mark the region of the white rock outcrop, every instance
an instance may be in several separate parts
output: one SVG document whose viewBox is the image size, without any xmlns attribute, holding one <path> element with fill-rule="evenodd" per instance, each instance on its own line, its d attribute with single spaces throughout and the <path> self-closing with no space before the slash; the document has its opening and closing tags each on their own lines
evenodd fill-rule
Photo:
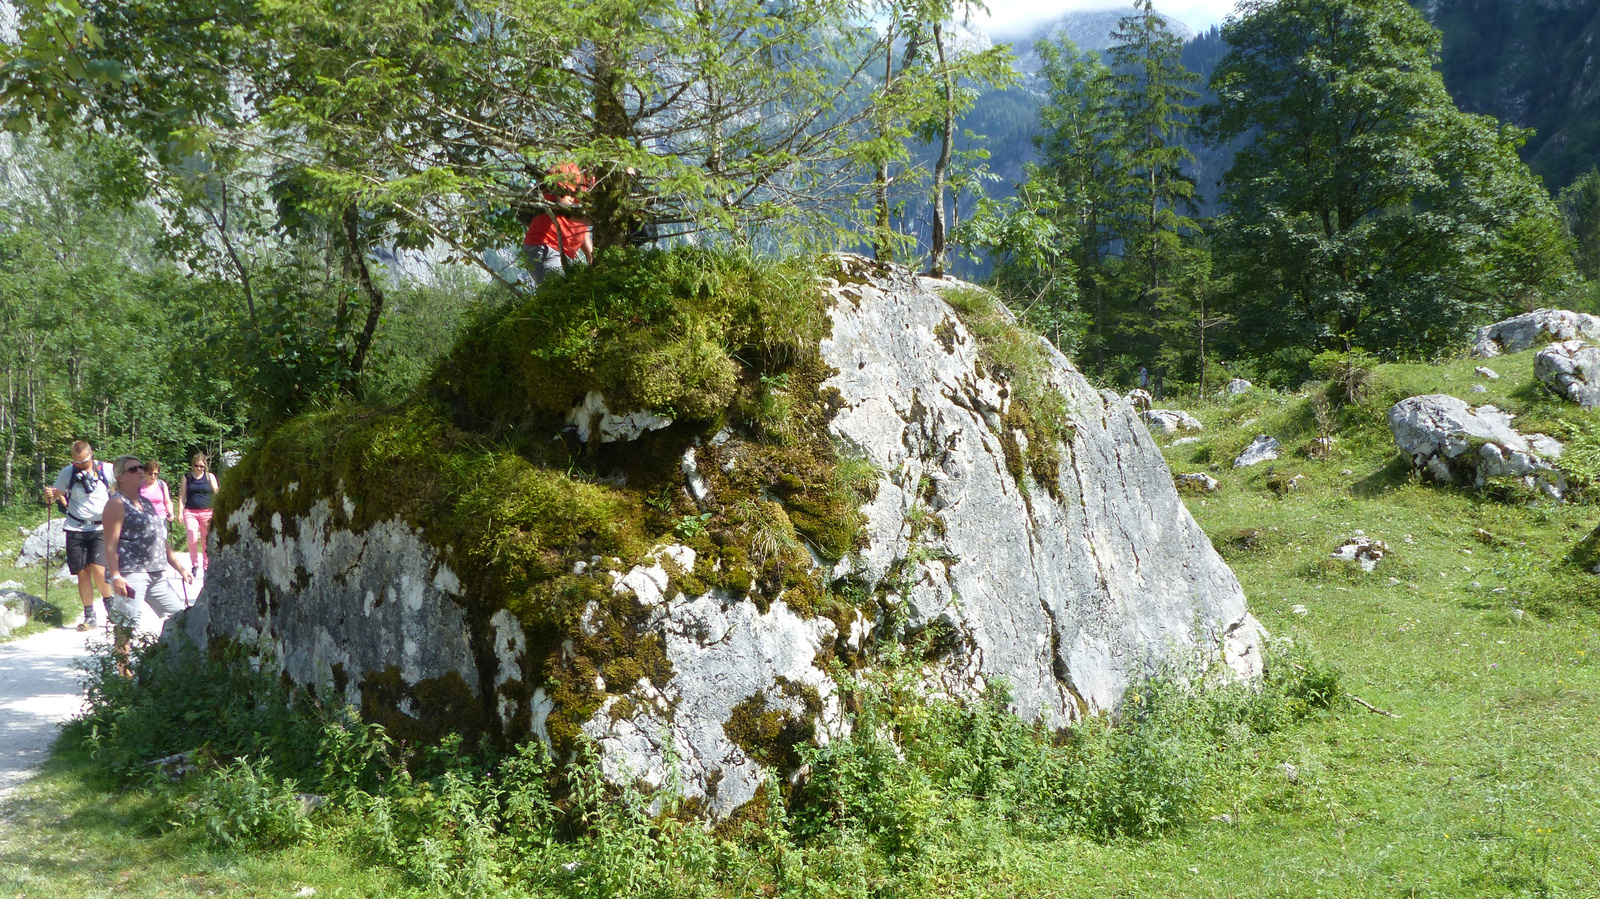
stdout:
<svg viewBox="0 0 1600 899">
<path fill-rule="evenodd" d="M 1542 343 L 1559 342 L 1576 339 L 1600 343 L 1600 317 L 1566 310 L 1540 309 L 1480 328 L 1473 343 L 1473 355 L 1488 358 L 1529 349 Z"/>
<path fill-rule="evenodd" d="M 1488 478 L 1510 476 L 1559 500 L 1567 489 L 1566 478 L 1554 462 L 1559 459 L 1564 445 L 1543 434 L 1521 434 L 1510 426 L 1514 416 L 1489 405 L 1473 408 L 1463 400 L 1449 395 L 1422 395 L 1399 401 L 1388 412 L 1388 423 L 1400 451 L 1410 458 L 1414 466 L 1439 483 L 1482 486 Z"/>
<path fill-rule="evenodd" d="M 1220 489 L 1220 482 L 1209 474 L 1202 472 L 1178 474 L 1175 479 L 1176 485 L 1181 489 L 1204 493 L 1212 493 Z"/>
<path fill-rule="evenodd" d="M 28 568 L 46 559 L 65 560 L 65 542 L 64 517 L 57 515 L 48 522 L 41 523 L 26 536 L 17 558 L 14 563 L 15 568 Z"/>
<path fill-rule="evenodd" d="M 1277 459 L 1281 452 L 1281 443 L 1275 438 L 1268 435 L 1259 435 L 1233 460 L 1233 467 L 1237 469 L 1250 466 Z"/>
<path fill-rule="evenodd" d="M 962 285 L 848 257 L 841 282 L 830 284 L 832 330 L 819 349 L 834 373 L 822 386 L 836 412 L 829 427 L 834 441 L 868 460 L 880 474 L 874 497 L 863 506 L 865 544 L 841 560 L 817 560 L 818 579 L 870 585 L 909 633 L 936 627 L 945 649 L 924 671 L 929 689 L 948 695 L 976 695 L 992 677 L 1007 680 L 1017 714 L 1053 727 L 1116 709 L 1127 687 L 1173 661 L 1207 657 L 1242 679 L 1260 676 L 1263 634 L 1237 581 L 1183 505 L 1160 451 L 1130 405 L 1118 394 L 1097 391 L 1046 341 L 1047 381 L 1065 399 L 1070 437 L 1056 446 L 1054 478 L 1008 466 L 1007 447 L 1027 443 L 1023 432 L 1008 432 L 1012 387 L 984 364 L 979 343 L 940 293 Z M 559 692 L 542 682 L 532 646 L 560 654 L 559 641 L 527 631 L 509 611 L 470 611 L 459 580 L 425 536 L 398 520 L 350 531 L 348 503 L 337 497 L 291 522 L 263 521 L 250 502 L 231 513 L 201 601 L 181 626 L 200 643 L 224 638 L 265 649 L 289 678 L 364 704 L 382 702 L 397 715 L 475 717 L 503 734 L 545 737 Z M 675 586 L 705 565 L 688 546 L 665 545 L 635 564 L 595 557 L 574 570 L 638 612 L 639 627 L 662 647 L 670 676 L 596 685 L 606 697 L 580 724 L 601 749 L 602 767 L 613 780 L 672 781 L 720 817 L 755 797 L 775 765 L 738 739 L 739 715 L 773 715 L 810 742 L 822 743 L 850 729 L 824 658 L 842 652 L 863 652 L 879 620 L 807 617 L 779 597 L 767 604 L 719 587 L 698 595 Z M 685 489 L 737 448 L 738 438 L 721 434 L 681 450 Z M 603 420 L 629 418 L 595 405 L 588 418 Z M 575 627 L 590 629 L 592 603 Z"/>
<path fill-rule="evenodd" d="M 1203 424 L 1191 415 L 1180 410 L 1151 409 L 1142 413 L 1142 419 L 1148 427 L 1165 435 L 1169 436 L 1186 431 L 1203 431 Z"/>
<path fill-rule="evenodd" d="M 1357 563 L 1367 572 L 1372 572 L 1390 550 L 1382 540 L 1375 540 L 1359 534 L 1348 539 L 1331 553 L 1331 557 L 1338 560 Z"/>
<path fill-rule="evenodd" d="M 1223 388 L 1223 392 L 1228 395 L 1240 395 L 1245 394 L 1254 389 L 1253 383 L 1245 379 L 1239 378 L 1234 378 L 1227 383 Z"/>
<path fill-rule="evenodd" d="M 1600 408 L 1600 346 L 1593 346 L 1575 339 L 1552 344 L 1539 351 L 1535 358 L 1534 374 L 1551 392 L 1586 409 Z"/>
</svg>

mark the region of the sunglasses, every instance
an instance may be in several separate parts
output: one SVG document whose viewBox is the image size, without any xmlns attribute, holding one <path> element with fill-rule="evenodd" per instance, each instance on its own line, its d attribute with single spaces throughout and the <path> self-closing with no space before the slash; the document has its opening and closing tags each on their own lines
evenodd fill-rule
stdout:
<svg viewBox="0 0 1600 899">
<path fill-rule="evenodd" d="M 124 468 L 122 472 L 124 474 L 128 473 L 143 472 L 145 468 L 140 464 L 132 464 Z"/>
</svg>

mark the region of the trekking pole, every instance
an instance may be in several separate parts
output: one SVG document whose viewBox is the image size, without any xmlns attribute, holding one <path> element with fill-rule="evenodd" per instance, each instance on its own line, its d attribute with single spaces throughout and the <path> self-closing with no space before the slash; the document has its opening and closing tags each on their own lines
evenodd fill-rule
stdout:
<svg viewBox="0 0 1600 899">
<path fill-rule="evenodd" d="M 43 562 L 44 574 L 44 600 L 46 607 L 50 607 L 49 600 L 49 591 L 50 587 L 52 555 L 50 542 L 51 524 L 54 501 L 46 493 L 46 509 L 47 513 L 45 537 L 46 550 Z"/>
</svg>

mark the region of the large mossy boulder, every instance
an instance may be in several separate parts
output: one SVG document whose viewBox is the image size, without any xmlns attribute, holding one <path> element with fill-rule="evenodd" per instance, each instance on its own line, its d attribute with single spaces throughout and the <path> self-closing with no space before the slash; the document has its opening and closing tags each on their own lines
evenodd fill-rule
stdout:
<svg viewBox="0 0 1600 899">
<path fill-rule="evenodd" d="M 404 739 L 428 740 L 450 730 L 503 742 L 544 739 L 562 756 L 592 742 L 612 780 L 676 785 L 720 818 L 758 799 L 771 774 L 796 774 L 803 749 L 850 730 L 846 673 L 875 663 L 888 640 L 916 648 L 929 689 L 964 697 L 1003 679 L 1017 714 L 1053 727 L 1116 709 L 1126 687 L 1171 662 L 1209 657 L 1246 678 L 1260 674 L 1260 633 L 1234 577 L 1182 505 L 1158 448 L 1125 400 L 1095 391 L 1050 344 L 1017 328 L 1003 308 L 972 287 L 844 256 L 819 266 L 765 266 L 683 251 L 622 256 L 545 285 L 536 296 L 489 315 L 462 338 L 426 394 L 399 408 L 343 407 L 299 418 L 276 430 L 234 473 L 219 510 L 218 546 L 205 593 L 182 627 L 201 646 L 241 645 L 305 689 L 339 695 Z"/>
</svg>

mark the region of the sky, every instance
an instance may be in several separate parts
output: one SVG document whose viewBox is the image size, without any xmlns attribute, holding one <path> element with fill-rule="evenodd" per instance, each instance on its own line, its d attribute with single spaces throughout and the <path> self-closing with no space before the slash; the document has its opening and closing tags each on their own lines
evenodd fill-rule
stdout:
<svg viewBox="0 0 1600 899">
<path fill-rule="evenodd" d="M 991 35 L 1002 38 L 1042 20 L 1053 19 L 1071 11 L 1105 9 L 1132 5 L 1126 0 L 987 0 L 990 13 L 987 22 L 979 22 Z M 1221 22 L 1233 10 L 1234 0 L 1157 0 L 1156 10 L 1183 22 L 1198 32 Z"/>
</svg>

